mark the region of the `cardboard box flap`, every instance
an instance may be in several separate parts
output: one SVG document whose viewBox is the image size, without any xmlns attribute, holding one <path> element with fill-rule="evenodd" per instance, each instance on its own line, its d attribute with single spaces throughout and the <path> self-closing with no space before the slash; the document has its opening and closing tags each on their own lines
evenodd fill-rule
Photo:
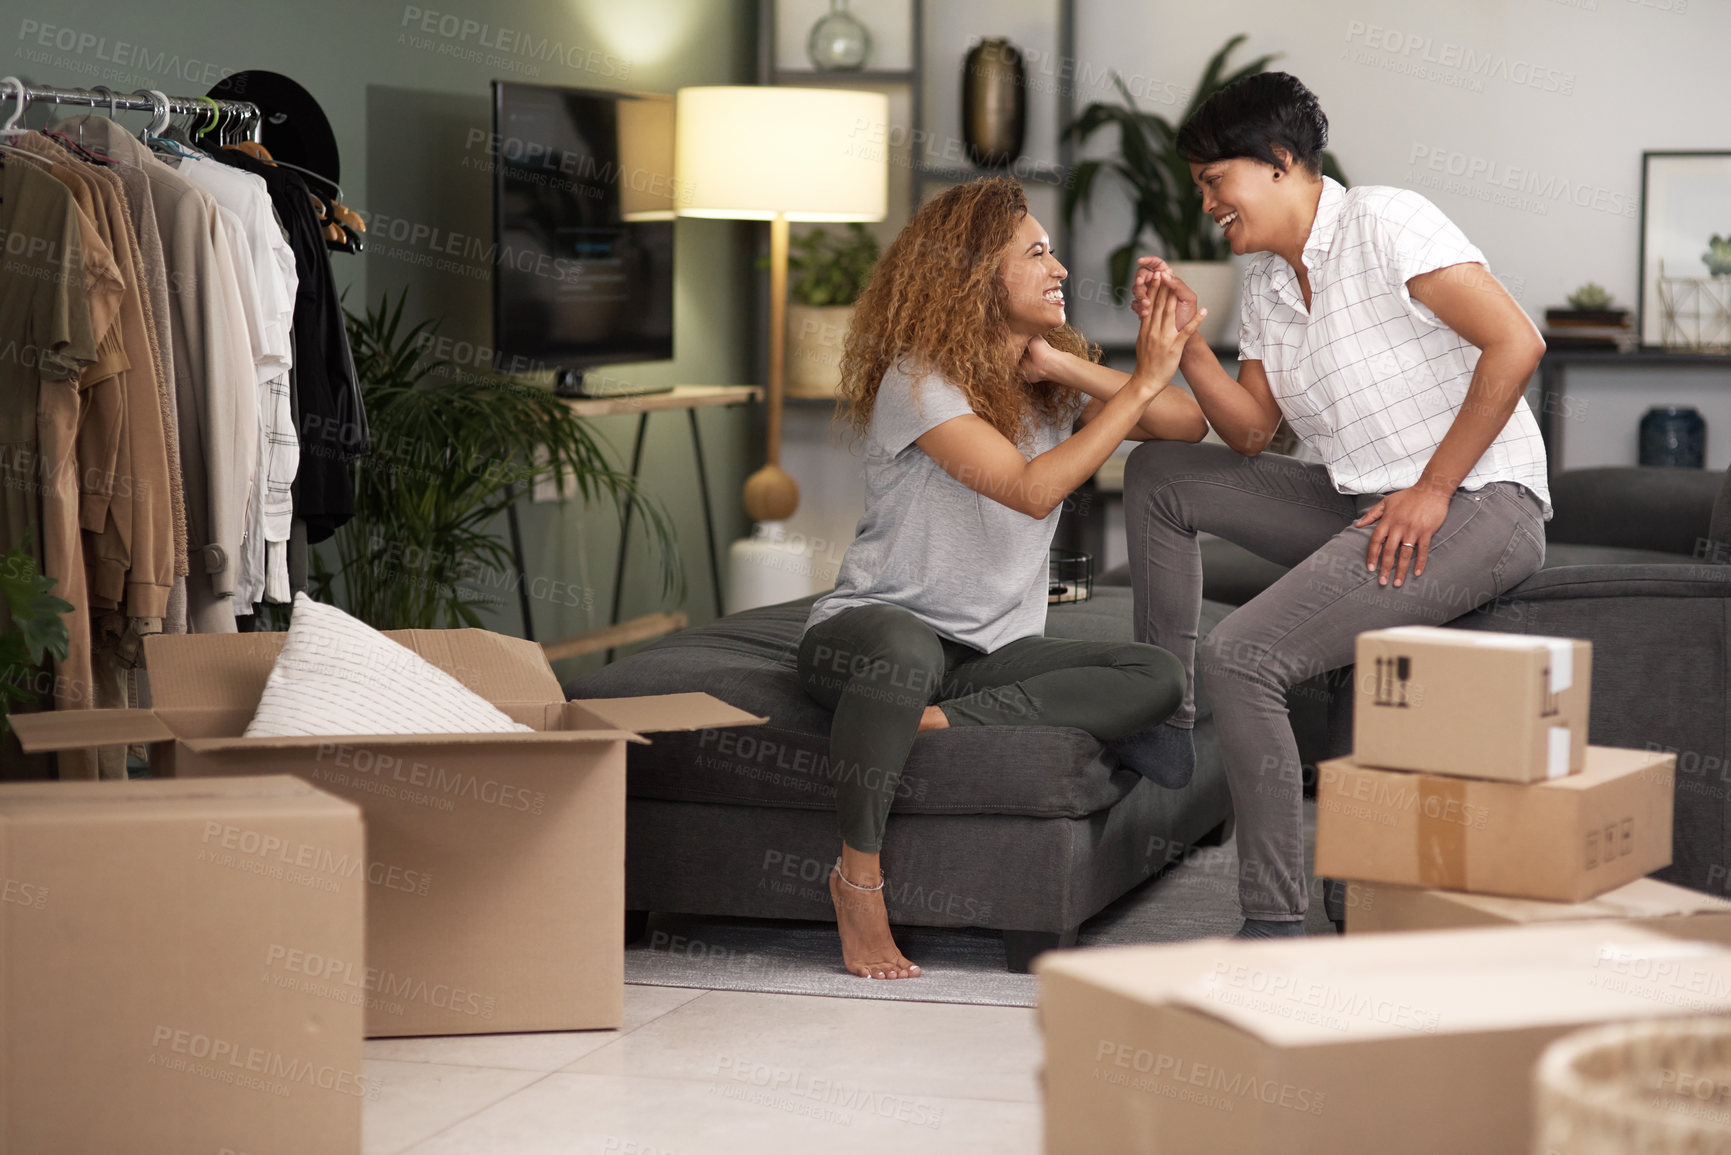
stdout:
<svg viewBox="0 0 1731 1155">
<path fill-rule="evenodd" d="M 765 724 L 769 717 L 749 714 L 703 691 L 660 695 L 577 700 L 566 703 L 567 728 L 615 728 L 640 733 L 671 732 Z"/>
<path fill-rule="evenodd" d="M 180 745 L 195 753 L 246 752 L 366 748 L 372 750 L 405 747 L 473 748 L 494 745 L 504 750 L 531 745 L 571 745 L 620 740 L 647 745 L 648 740 L 631 731 L 612 729 L 559 731 L 334 735 L 291 737 L 260 737 L 222 736 L 180 739 Z"/>
<path fill-rule="evenodd" d="M 1675 755 L 1651 750 L 1596 746 L 1588 746 L 1581 772 L 1533 784 L 1526 788 L 1556 791 L 1582 791 L 1590 789 L 1620 775 L 1638 772 L 1644 775 L 1660 775 L 1668 778 L 1674 775 Z"/>
<path fill-rule="evenodd" d="M 10 722 L 24 752 L 35 753 L 96 746 L 172 741 L 174 734 L 152 711 L 135 709 L 95 709 L 91 710 L 64 710 L 11 714 Z"/>
<path fill-rule="evenodd" d="M 1731 990 L 1731 952 L 1707 943 L 1682 941 L 1610 921 L 1364 936 L 1264 946 L 1211 941 L 1212 952 L 1193 948 L 1164 959 L 1159 948 L 1112 948 L 1073 954 L 1103 955 L 1125 952 L 1118 960 L 1074 958 L 1066 951 L 1039 968 L 1041 975 L 1064 974 L 1145 1001 L 1171 1003 L 1226 1023 L 1274 1046 L 1299 1047 L 1477 1031 L 1497 1031 L 1701 1012 L 1662 998 L 1669 982 L 1693 984 L 1676 990 Z M 1632 971 L 1669 976 L 1659 981 L 1628 981 Z"/>
<path fill-rule="evenodd" d="M 113 813 L 136 818 L 140 807 L 149 807 L 152 815 L 226 813 L 255 811 L 265 801 L 273 812 L 282 813 L 285 802 L 297 813 L 330 813 L 359 816 L 359 808 L 352 802 L 326 792 L 293 775 L 271 774 L 201 779 L 154 778 L 123 781 L 27 782 L 0 784 L 0 821 L 58 819 Z"/>
<path fill-rule="evenodd" d="M 170 709 L 193 707 L 256 709 L 269 674 L 282 648 L 283 633 L 237 633 L 229 634 L 156 634 L 143 639 L 152 706 Z"/>
<path fill-rule="evenodd" d="M 1665 883 L 1653 878 L 1642 878 L 1595 898 L 1576 904 L 1447 891 L 1448 900 L 1512 921 L 1529 923 L 1585 919 L 1648 919 L 1731 913 L 1731 901 Z"/>
<path fill-rule="evenodd" d="M 386 631 L 386 637 L 407 647 L 494 704 L 562 701 L 564 693 L 539 643 L 472 628 L 446 630 L 416 630 Z"/>
<path fill-rule="evenodd" d="M 256 708 L 286 636 L 280 633 L 156 635 L 144 640 L 152 703 L 161 708 Z M 494 704 L 560 701 L 564 695 L 539 644 L 478 629 L 386 631 L 385 636 L 418 654 Z"/>
<path fill-rule="evenodd" d="M 1431 626 L 1410 625 L 1386 628 L 1367 632 L 1371 638 L 1384 637 L 1404 639 L 1456 646 L 1478 646 L 1524 650 L 1539 650 L 1552 649 L 1560 646 L 1573 647 L 1579 640 L 1558 636 L 1518 634 L 1502 632 L 1457 629 Z"/>
</svg>

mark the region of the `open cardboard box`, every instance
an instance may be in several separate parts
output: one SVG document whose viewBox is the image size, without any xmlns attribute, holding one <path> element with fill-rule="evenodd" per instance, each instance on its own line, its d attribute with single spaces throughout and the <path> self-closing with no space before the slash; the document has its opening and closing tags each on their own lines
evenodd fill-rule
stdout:
<svg viewBox="0 0 1731 1155">
<path fill-rule="evenodd" d="M 1678 940 L 1623 922 L 1584 923 L 1251 942 L 1216 939 L 1182 944 L 1047 952 L 1035 964 L 1044 1041 L 1045 1151 L 1050 1155 L 1101 1153 L 1280 1152 L 1295 1155 L 1529 1155 L 1533 1148 L 1532 1071 L 1547 1044 L 1566 1033 L 1600 1023 L 1731 1012 L 1731 951 L 1710 943 Z"/>
<path fill-rule="evenodd" d="M 368 1036 L 482 1033 L 618 1027 L 623 1015 L 625 746 L 649 741 L 643 733 L 761 724 L 766 721 L 703 693 L 567 702 L 540 646 L 478 629 L 386 633 L 535 731 L 528 733 L 242 738 L 282 645 L 283 634 L 163 635 L 145 640 L 152 709 L 40 713 L 12 719 L 26 752 L 115 743 L 151 743 L 153 775 L 186 777 L 290 773 L 360 805 L 367 825 L 367 957 L 333 962 L 332 978 L 364 993 Z M 264 855 L 260 868 L 291 868 Z"/>
</svg>

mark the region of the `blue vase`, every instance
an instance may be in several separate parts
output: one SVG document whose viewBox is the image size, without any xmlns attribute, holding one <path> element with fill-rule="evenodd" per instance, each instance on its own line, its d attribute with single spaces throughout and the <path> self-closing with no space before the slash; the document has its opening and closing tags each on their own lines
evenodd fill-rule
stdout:
<svg viewBox="0 0 1731 1155">
<path fill-rule="evenodd" d="M 1646 413 L 1639 425 L 1639 465 L 1678 468 L 1704 468 L 1706 429 L 1704 420 L 1696 409 L 1689 407 L 1655 407 Z"/>
</svg>

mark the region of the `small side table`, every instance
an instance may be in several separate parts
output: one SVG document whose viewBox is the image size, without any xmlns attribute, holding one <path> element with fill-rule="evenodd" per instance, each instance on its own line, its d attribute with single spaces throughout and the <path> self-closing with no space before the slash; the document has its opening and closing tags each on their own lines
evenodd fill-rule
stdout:
<svg viewBox="0 0 1731 1155">
<path fill-rule="evenodd" d="M 639 479 L 649 416 L 653 412 L 685 410 L 688 418 L 707 542 L 717 617 L 724 615 L 719 564 L 710 496 L 696 411 L 701 408 L 728 406 L 762 400 L 763 388 L 756 386 L 715 386 L 689 385 L 675 387 L 672 391 L 614 397 L 565 399 L 565 403 L 576 415 L 589 418 L 637 413 L 638 419 L 628 475 L 634 483 Z M 625 568 L 634 504 L 628 497 L 624 509 L 619 551 L 615 569 L 614 591 L 606 634 L 616 631 L 621 604 Z M 546 642 L 544 647 L 569 655 L 601 648 L 600 644 L 583 646 L 580 638 Z M 521 574 L 523 561 L 512 507 L 513 551 Z M 526 596 L 523 607 L 525 635 L 532 641 L 534 637 Z M 618 644 L 655 635 L 636 630 L 631 638 L 618 638 Z M 664 620 L 683 619 L 683 615 L 659 615 Z M 610 661 L 614 650 L 609 644 L 605 657 Z"/>
</svg>

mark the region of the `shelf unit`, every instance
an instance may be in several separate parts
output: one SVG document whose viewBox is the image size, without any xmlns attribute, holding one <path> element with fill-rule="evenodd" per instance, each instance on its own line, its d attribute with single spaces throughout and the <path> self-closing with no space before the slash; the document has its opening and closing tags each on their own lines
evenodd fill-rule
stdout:
<svg viewBox="0 0 1731 1155">
<path fill-rule="evenodd" d="M 889 126 L 891 132 L 901 130 L 906 141 L 928 143 L 931 130 L 927 91 L 928 9 L 936 6 L 937 0 L 907 0 L 910 68 L 866 69 L 849 72 L 820 71 L 809 67 L 784 68 L 777 62 L 783 5 L 776 0 L 761 0 L 759 10 L 758 79 L 761 84 L 820 87 L 866 88 L 904 94 L 908 108 L 907 123 Z M 1028 186 L 1060 188 L 1066 183 L 1073 160 L 1073 145 L 1062 137 L 1062 128 L 1074 118 L 1075 87 L 1066 81 L 1056 85 L 1053 93 L 1043 94 L 1030 85 L 1029 103 L 1045 98 L 1055 100 L 1053 130 L 1056 161 L 1019 162 L 1006 169 L 983 168 L 966 164 L 932 163 L 919 156 L 892 157 L 892 182 L 898 171 L 905 174 L 905 211 L 910 214 L 935 188 L 1004 172 Z M 1061 62 L 1074 60 L 1075 28 L 1074 0 L 1050 0 L 1056 59 Z M 1054 197 L 1051 209 L 1037 209 L 1059 253 L 1068 253 L 1071 239 Z M 973 41 L 956 48 L 954 98 L 960 104 L 962 62 Z M 892 212 L 883 229 L 892 236 L 907 219 L 894 211 L 896 198 L 892 194 Z M 858 10 L 854 14 L 871 29 L 872 16 Z M 944 144 L 960 146 L 960 140 Z"/>
<path fill-rule="evenodd" d="M 757 80 L 765 85 L 874 89 L 889 96 L 890 215 L 878 226 L 869 226 L 886 248 L 914 210 L 942 187 L 1001 172 L 1019 179 L 1028 190 L 1031 210 L 1049 231 L 1060 259 L 1067 259 L 1073 239 L 1062 218 L 1062 190 L 1073 163 L 1074 147 L 1062 138 L 1062 130 L 1075 116 L 1075 0 L 1003 0 L 990 6 L 958 6 L 938 0 L 854 0 L 852 11 L 873 32 L 874 56 L 860 72 L 825 72 L 812 69 L 803 49 L 807 32 L 820 14 L 818 0 L 759 0 Z M 809 535 L 841 543 L 850 542 L 864 497 L 857 459 L 843 451 L 830 418 L 834 400 L 784 397 L 783 462 L 803 488 L 798 528 Z M 1028 128 L 1023 157 L 1007 169 L 983 169 L 968 164 L 962 147 L 960 107 L 965 55 L 982 35 L 1004 35 L 1023 51 L 1029 72 Z M 767 293 L 758 298 L 767 316 Z"/>
</svg>

